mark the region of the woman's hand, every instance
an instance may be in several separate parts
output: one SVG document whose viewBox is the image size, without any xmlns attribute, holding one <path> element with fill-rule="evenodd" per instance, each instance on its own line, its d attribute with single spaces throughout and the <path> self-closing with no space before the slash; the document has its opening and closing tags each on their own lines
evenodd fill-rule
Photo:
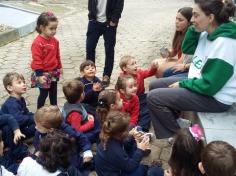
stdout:
<svg viewBox="0 0 236 176">
<path fill-rule="evenodd" d="M 168 86 L 170 88 L 179 88 L 179 82 L 176 82 Z"/>
<path fill-rule="evenodd" d="M 185 72 L 185 64 L 177 64 L 172 67 L 173 73 L 175 73 L 179 71 L 183 72 L 184 70 Z"/>
</svg>

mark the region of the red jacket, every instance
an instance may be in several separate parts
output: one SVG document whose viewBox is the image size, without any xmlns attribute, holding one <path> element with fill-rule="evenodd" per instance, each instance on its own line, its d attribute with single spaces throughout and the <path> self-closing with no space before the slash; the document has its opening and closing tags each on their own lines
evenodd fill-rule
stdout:
<svg viewBox="0 0 236 176">
<path fill-rule="evenodd" d="M 133 95 L 129 100 L 127 99 L 126 98 L 123 94 L 120 94 L 121 98 L 123 101 L 122 113 L 123 112 L 125 112 L 129 114 L 130 116 L 130 122 L 128 122 L 132 125 L 136 126 L 138 122 L 139 112 L 140 109 L 139 104 L 139 99 L 137 95 Z"/>
<path fill-rule="evenodd" d="M 157 68 L 155 67 L 151 67 L 153 68 L 145 69 L 141 69 L 141 68 L 137 70 L 137 74 L 132 76 L 134 77 L 135 81 L 136 79 L 137 87 L 137 95 L 139 95 L 145 93 L 144 80 L 144 79 L 152 76 L 156 74 L 157 70 Z M 125 75 L 126 73 L 124 72 L 121 74 Z"/>
<path fill-rule="evenodd" d="M 32 61 L 31 66 L 32 70 L 37 71 L 35 70 L 48 71 L 53 71 L 53 70 L 62 68 L 62 66 L 60 58 L 59 46 L 59 42 L 55 37 L 49 38 L 51 39 L 46 39 L 40 35 L 38 35 L 33 42 L 31 47 L 32 55 Z"/>
<path fill-rule="evenodd" d="M 82 119 L 82 115 L 80 113 L 76 112 L 73 112 L 69 114 L 67 118 L 67 122 L 77 131 L 82 132 L 86 132 L 90 130 L 94 127 L 94 121 L 90 120 L 89 119 L 86 123 L 82 125 L 81 123 Z"/>
</svg>

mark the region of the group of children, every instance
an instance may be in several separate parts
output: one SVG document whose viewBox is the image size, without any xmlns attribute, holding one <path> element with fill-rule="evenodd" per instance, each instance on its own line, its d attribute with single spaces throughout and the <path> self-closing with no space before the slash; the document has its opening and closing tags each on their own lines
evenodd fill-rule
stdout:
<svg viewBox="0 0 236 176">
<path fill-rule="evenodd" d="M 197 175 L 218 176 L 222 175 L 233 176 L 236 169 L 236 150 L 228 144 L 223 142 L 213 142 L 203 149 L 202 133 L 198 125 L 179 130 L 174 140 L 169 164 L 171 169 L 164 172 L 162 168 L 158 166 L 149 167 L 140 163 L 142 157 L 150 153 L 150 141 L 153 134 L 149 133 L 150 119 L 146 101 L 144 79 L 156 74 L 158 67 L 157 59 L 153 61 L 149 69 L 138 68 L 135 58 L 131 56 L 121 57 L 120 64 L 121 71 L 114 89 L 105 89 L 100 80 L 96 75 L 96 65 L 90 60 L 83 62 L 80 66 L 81 77 L 63 83 L 63 92 L 67 101 L 60 110 L 57 106 L 57 82 L 63 72 L 60 58 L 59 43 L 55 36 L 58 21 L 52 12 L 44 12 L 38 17 L 36 30 L 39 34 L 32 44 L 32 62 L 31 66 L 33 71 L 31 78 L 32 87 L 38 87 L 40 92 L 37 102 L 37 110 L 34 114 L 29 111 L 22 95 L 27 91 L 24 77 L 20 74 L 13 72 L 6 74 L 3 80 L 4 87 L 10 95 L 1 107 L 0 122 L 2 132 L 0 136 L 1 176 L 12 175 L 5 168 L 20 176 L 31 176 L 36 173 L 40 176 L 50 175 L 54 176 L 77 175 L 87 175 L 93 168 L 99 176 L 104 176 L 159 175 L 180 176 Z M 33 137 L 34 154 L 28 153 L 28 147 L 22 142 L 21 138 L 30 138 Z M 97 145 L 95 157 L 90 147 L 93 143 Z M 43 106 L 48 95 L 50 100 L 50 106 Z"/>
</svg>

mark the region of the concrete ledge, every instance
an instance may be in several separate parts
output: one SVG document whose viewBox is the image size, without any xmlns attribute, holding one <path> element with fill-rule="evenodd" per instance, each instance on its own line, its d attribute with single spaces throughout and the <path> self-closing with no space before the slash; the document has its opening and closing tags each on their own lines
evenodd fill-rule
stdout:
<svg viewBox="0 0 236 176">
<path fill-rule="evenodd" d="M 208 143 L 215 140 L 220 140 L 225 141 L 236 147 L 236 104 L 234 104 L 228 111 L 221 113 L 197 113 L 197 117 L 198 115 L 200 125 L 203 127 L 205 135 L 206 141 Z"/>
<path fill-rule="evenodd" d="M 11 42 L 19 39 L 20 37 L 19 33 L 17 29 L 11 29 L 11 30 L 0 33 L 0 46 L 2 46 Z"/>
<path fill-rule="evenodd" d="M 15 29 L 20 37 L 22 37 L 28 35 L 30 33 L 34 32 L 36 25 L 36 21 L 39 14 L 39 13 L 34 12 L 29 10 L 27 10 L 20 8 L 9 5 L 8 4 L 0 3 L 0 7 L 3 7 L 16 10 L 22 15 L 23 14 L 28 14 L 29 17 L 24 20 L 25 22 L 21 24 L 22 23 L 18 23 L 14 24 L 13 23 L 8 21 L 9 20 L 3 20 L 3 24 L 11 27 Z M 10 42 L 14 40 L 8 40 L 6 40 L 8 41 L 3 43 L 6 43 L 5 44 Z M 17 35 L 17 37 L 13 39 L 15 40 L 20 38 Z M 1 35 L 6 35 L 2 33 Z M 11 19 L 12 19 L 12 17 L 8 18 Z M 10 24 L 7 24 L 8 23 Z"/>
</svg>

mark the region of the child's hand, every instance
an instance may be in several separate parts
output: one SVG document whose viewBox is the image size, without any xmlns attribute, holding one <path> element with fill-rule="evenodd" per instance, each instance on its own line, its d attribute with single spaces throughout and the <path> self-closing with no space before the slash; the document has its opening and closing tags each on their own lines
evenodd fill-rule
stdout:
<svg viewBox="0 0 236 176">
<path fill-rule="evenodd" d="M 83 163 L 86 163 L 91 161 L 92 159 L 92 157 L 84 157 L 83 159 Z"/>
<path fill-rule="evenodd" d="M 185 71 L 185 64 L 177 64 L 173 66 L 172 69 L 174 73 L 178 72 L 179 71 Z"/>
<path fill-rule="evenodd" d="M 158 61 L 158 59 L 156 59 L 152 61 L 151 66 L 153 68 L 155 68 L 156 66 L 157 70 L 159 66 Z"/>
<path fill-rule="evenodd" d="M 90 114 L 88 116 L 88 120 L 90 121 L 94 121 L 94 116 Z"/>
<path fill-rule="evenodd" d="M 138 148 L 144 151 L 147 149 L 150 149 L 150 145 L 149 140 L 150 140 L 148 136 L 145 136 L 141 142 L 140 142 L 137 140 L 136 139 L 137 147 Z"/>
<path fill-rule="evenodd" d="M 21 133 L 20 129 L 16 129 L 14 132 L 14 139 L 13 140 L 16 145 L 17 143 L 21 138 L 25 138 L 25 135 Z"/>
<path fill-rule="evenodd" d="M 42 84 L 46 83 L 47 79 L 46 76 L 40 76 L 39 75 L 38 80 L 40 83 L 41 84 Z"/>
<path fill-rule="evenodd" d="M 93 86 L 93 91 L 98 92 L 100 92 L 102 90 L 102 86 L 101 83 L 97 82 L 98 83 L 94 83 Z"/>
</svg>

